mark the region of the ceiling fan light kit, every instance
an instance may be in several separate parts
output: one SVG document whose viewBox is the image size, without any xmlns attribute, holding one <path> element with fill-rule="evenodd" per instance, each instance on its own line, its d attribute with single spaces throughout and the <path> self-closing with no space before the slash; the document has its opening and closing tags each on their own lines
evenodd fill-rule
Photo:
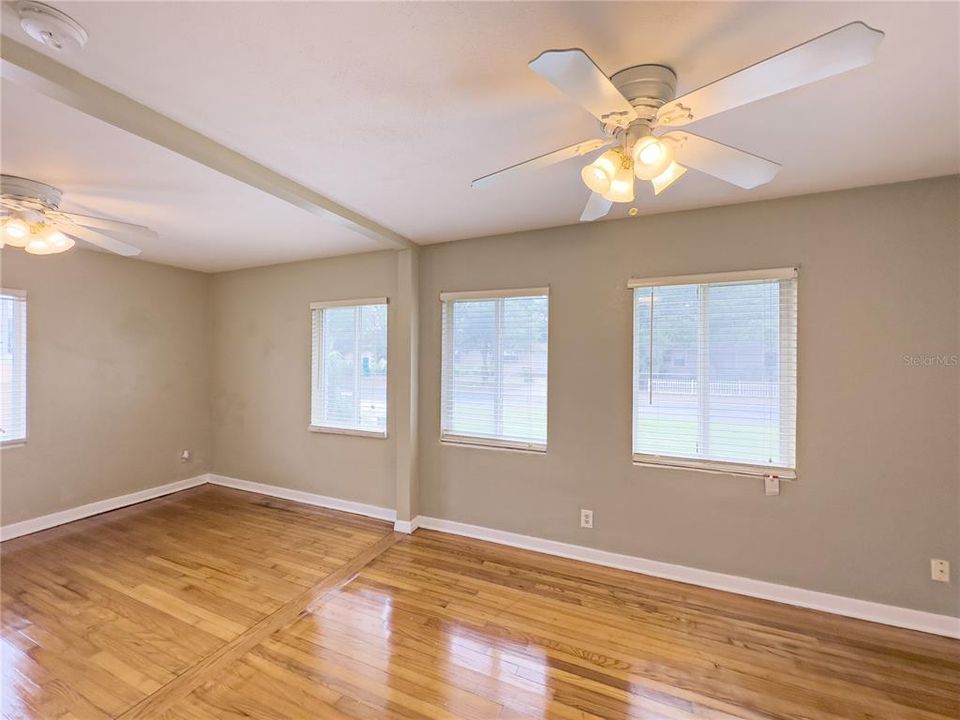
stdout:
<svg viewBox="0 0 960 720">
<path fill-rule="evenodd" d="M 44 221 L 29 223 L 17 216 L 2 217 L 2 232 L 0 232 L 0 248 L 7 246 L 24 249 L 28 253 L 38 255 L 56 254 L 70 249 L 75 245 L 75 241 Z"/>
<path fill-rule="evenodd" d="M 139 255 L 139 249 L 105 234 L 100 230 L 107 230 L 143 238 L 156 238 L 156 233 L 145 227 L 108 219 L 68 213 L 60 210 L 61 190 L 44 183 L 8 175 L 0 175 L 0 248 L 7 246 L 24 249 L 28 254 L 47 255 L 64 252 L 74 247 L 77 238 L 114 253 L 126 256 Z"/>
<path fill-rule="evenodd" d="M 634 198 L 634 178 L 651 182 L 656 195 L 671 185 L 685 173 L 686 169 L 673 160 L 674 152 L 670 141 L 647 135 L 634 144 L 630 154 L 619 148 L 607 151 L 582 169 L 581 177 L 585 185 L 593 192 L 601 195 L 612 202 L 632 202 Z"/>
<path fill-rule="evenodd" d="M 686 131 L 659 132 L 661 127 L 677 127 L 865 65 L 873 61 L 884 34 L 857 20 L 676 98 L 677 74 L 664 65 L 637 65 L 607 76 L 582 49 L 546 50 L 529 63 L 530 68 L 597 118 L 602 137 L 587 140 L 482 177 L 471 184 L 475 187 L 554 164 L 615 144 L 620 147 L 605 152 L 581 169 L 581 180 L 592 192 L 580 221 L 591 221 L 607 215 L 614 202 L 625 203 L 634 201 L 634 178 L 652 183 L 655 197 L 673 185 L 691 168 L 747 190 L 772 181 L 780 164 Z"/>
<path fill-rule="evenodd" d="M 38 255 L 44 255 L 60 253 L 70 249 L 75 245 L 75 241 L 57 230 L 50 227 L 45 227 L 42 231 L 32 236 L 24 248 L 27 253 Z"/>
</svg>

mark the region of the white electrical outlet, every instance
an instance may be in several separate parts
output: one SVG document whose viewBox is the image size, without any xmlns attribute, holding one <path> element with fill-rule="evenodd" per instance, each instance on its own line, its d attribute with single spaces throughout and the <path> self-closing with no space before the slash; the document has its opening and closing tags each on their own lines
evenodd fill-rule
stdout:
<svg viewBox="0 0 960 720">
<path fill-rule="evenodd" d="M 580 527 L 582 528 L 593 529 L 593 511 L 588 509 L 580 509 Z"/>
<path fill-rule="evenodd" d="M 940 559 L 931 559 L 931 579 L 940 582 L 950 582 L 950 565 L 949 561 Z"/>
<path fill-rule="evenodd" d="M 181 462 L 188 462 L 191 458 L 191 449 L 183 449 L 180 454 L 180 458 Z"/>
</svg>

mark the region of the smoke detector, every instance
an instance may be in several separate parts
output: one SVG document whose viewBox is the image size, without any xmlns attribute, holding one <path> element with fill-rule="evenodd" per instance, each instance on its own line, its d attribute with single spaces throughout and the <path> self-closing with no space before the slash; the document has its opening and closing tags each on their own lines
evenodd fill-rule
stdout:
<svg viewBox="0 0 960 720">
<path fill-rule="evenodd" d="M 22 28 L 31 38 L 56 51 L 78 50 L 83 48 L 89 37 L 83 27 L 69 16 L 53 7 L 33 0 L 22 0 L 15 5 Z"/>
</svg>

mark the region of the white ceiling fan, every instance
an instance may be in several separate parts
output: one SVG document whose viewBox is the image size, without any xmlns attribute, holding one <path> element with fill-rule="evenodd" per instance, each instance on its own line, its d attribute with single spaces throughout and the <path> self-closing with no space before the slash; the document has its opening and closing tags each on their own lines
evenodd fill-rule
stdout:
<svg viewBox="0 0 960 720">
<path fill-rule="evenodd" d="M 777 163 L 683 130 L 663 132 L 663 128 L 677 127 L 871 63 L 885 34 L 858 21 L 848 24 L 736 72 L 675 99 L 677 77 L 673 70 L 661 65 L 639 65 L 622 70 L 608 78 L 582 49 L 547 50 L 529 63 L 529 67 L 596 117 L 601 123 L 601 135 L 537 157 L 474 180 L 471 187 L 478 187 L 615 145 L 582 169 L 581 179 L 592 192 L 580 221 L 591 221 L 607 215 L 614 202 L 633 202 L 635 179 L 651 181 L 656 195 L 672 185 L 692 168 L 748 190 L 771 181 L 781 166 Z"/>
<path fill-rule="evenodd" d="M 8 175 L 0 175 L 0 248 L 5 245 L 22 248 L 28 253 L 43 255 L 59 253 L 70 249 L 78 239 L 114 253 L 125 256 L 140 255 L 140 249 L 101 232 L 106 231 L 119 234 L 131 239 L 156 239 L 157 234 L 147 227 L 108 219 L 64 212 L 59 209 L 61 190 L 37 181 Z"/>
</svg>

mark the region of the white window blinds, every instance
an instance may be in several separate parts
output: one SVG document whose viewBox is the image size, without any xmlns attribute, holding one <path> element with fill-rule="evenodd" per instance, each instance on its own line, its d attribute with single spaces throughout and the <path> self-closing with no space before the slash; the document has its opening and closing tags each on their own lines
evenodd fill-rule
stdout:
<svg viewBox="0 0 960 720">
<path fill-rule="evenodd" d="M 311 428 L 352 431 L 385 437 L 387 429 L 387 298 L 374 299 L 312 304 L 312 365 Z"/>
<path fill-rule="evenodd" d="M 26 411 L 26 298 L 22 291 L 12 290 L 1 290 L 0 295 L 0 442 L 21 442 L 25 440 L 27 432 Z"/>
<path fill-rule="evenodd" d="M 793 269 L 630 281 L 634 291 L 634 384 L 633 452 L 635 462 L 711 469 L 736 473 L 795 477 L 797 372 L 797 272 Z"/>
<path fill-rule="evenodd" d="M 548 289 L 538 288 L 484 293 L 445 293 L 441 295 L 443 311 L 442 360 L 441 440 L 536 450 L 546 450 L 547 431 Z"/>
</svg>

